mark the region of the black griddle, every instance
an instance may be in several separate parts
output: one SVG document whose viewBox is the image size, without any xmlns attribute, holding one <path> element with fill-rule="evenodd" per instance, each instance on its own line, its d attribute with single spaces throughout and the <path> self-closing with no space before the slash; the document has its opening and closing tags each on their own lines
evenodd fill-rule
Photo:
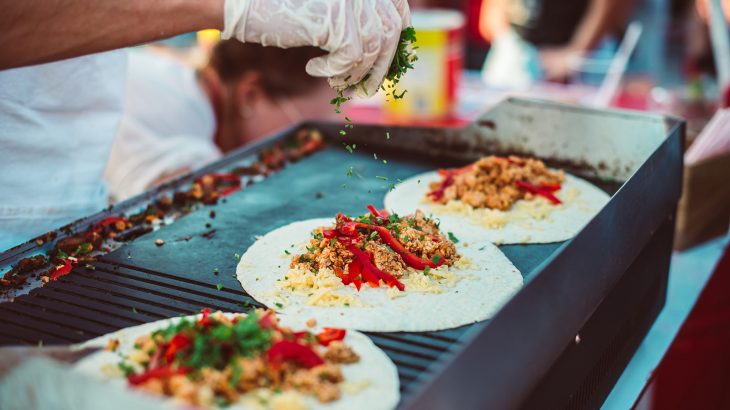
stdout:
<svg viewBox="0 0 730 410">
<path fill-rule="evenodd" d="M 525 276 L 525 287 L 490 321 L 439 332 L 367 333 L 398 365 L 404 408 L 598 408 L 663 304 L 675 210 L 680 191 L 683 123 L 667 118 L 667 138 L 627 182 L 599 179 L 583 164 L 545 158 L 591 180 L 613 195 L 612 200 L 575 239 L 561 243 L 499 247 Z M 72 274 L 0 305 L 0 344 L 65 344 L 83 341 L 122 328 L 165 318 L 199 312 L 204 307 L 242 313 L 260 305 L 243 291 L 234 276 L 238 258 L 259 236 L 285 224 L 302 219 L 331 216 L 340 211 L 352 214 L 365 213 L 364 204 L 380 206 L 390 185 L 417 173 L 441 167 L 462 165 L 486 153 L 515 152 L 487 144 L 480 149 L 465 143 L 463 130 L 401 127 L 357 126 L 344 137 L 339 134 L 340 124 L 310 123 L 289 129 L 253 146 L 241 149 L 211 165 L 57 231 L 59 236 L 80 231 L 107 216 L 139 209 L 159 195 L 184 187 L 200 175 L 252 162 L 259 151 L 291 136 L 299 127 L 321 129 L 329 145 L 324 149 L 220 201 L 217 205 L 205 207 L 127 244 L 86 267 L 77 267 Z M 0 273 L 21 258 L 41 251 L 30 241 L 0 255 Z M 358 145 L 352 154 L 343 147 L 346 143 Z M 162 247 L 155 244 L 157 238 L 166 241 Z M 345 175 L 351 165 L 354 176 Z"/>
</svg>

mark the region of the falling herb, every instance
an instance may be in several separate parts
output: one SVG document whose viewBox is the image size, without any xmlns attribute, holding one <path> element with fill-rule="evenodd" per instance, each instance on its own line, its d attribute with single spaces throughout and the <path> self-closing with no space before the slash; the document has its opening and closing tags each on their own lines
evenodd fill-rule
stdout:
<svg viewBox="0 0 730 410">
<path fill-rule="evenodd" d="M 222 284 L 218 283 L 217 282 L 216 287 L 218 291 L 222 290 L 223 286 Z"/>
<path fill-rule="evenodd" d="M 378 179 L 386 181 L 389 179 L 385 176 L 375 176 L 376 179 Z"/>
<path fill-rule="evenodd" d="M 133 308 L 131 309 L 133 313 L 137 314 L 138 312 L 136 308 L 135 307 L 131 307 Z"/>
<path fill-rule="evenodd" d="M 400 81 L 402 77 L 408 70 L 413 69 L 413 64 L 418 58 L 413 50 L 417 49 L 411 45 L 417 41 L 416 32 L 413 27 L 407 27 L 401 32 L 400 39 L 395 55 L 388 72 L 385 78 L 391 83 L 389 87 L 391 96 L 395 99 L 402 99 L 407 91 L 405 90 L 399 94 L 396 92 L 396 86 Z"/>
<path fill-rule="evenodd" d="M 390 133 L 386 131 L 386 138 L 388 141 L 391 137 L 390 138 Z"/>
<path fill-rule="evenodd" d="M 241 256 L 239 255 L 241 254 L 235 253 L 234 255 L 234 259 L 239 260 Z"/>
<path fill-rule="evenodd" d="M 413 43 L 416 42 L 416 30 L 412 27 L 408 27 L 401 31 L 398 45 L 394 57 L 384 78 L 384 82 L 389 82 L 388 91 L 383 83 L 380 88 L 386 92 L 386 96 L 390 95 L 394 99 L 402 99 L 406 93 L 406 89 L 399 93 L 396 90 L 396 86 L 400 81 L 402 77 L 408 70 L 413 69 L 413 63 L 418 59 L 415 53 L 417 47 L 413 47 Z M 335 114 L 342 114 L 342 105 L 353 98 L 345 95 L 345 93 L 358 87 L 363 88 L 366 82 L 370 77 L 370 74 L 366 74 L 358 83 L 353 84 L 349 83 L 350 75 L 344 79 L 345 85 L 336 90 L 337 95 L 329 101 L 334 107 Z M 347 135 L 344 129 L 339 131 L 340 135 Z M 351 123 L 350 117 L 345 117 L 345 121 Z M 352 128 L 352 124 L 347 124 L 346 128 Z M 385 134 L 389 140 L 389 134 Z"/>
<path fill-rule="evenodd" d="M 348 177 L 352 177 L 353 173 L 353 166 L 349 166 L 349 167 L 346 174 Z"/>
</svg>

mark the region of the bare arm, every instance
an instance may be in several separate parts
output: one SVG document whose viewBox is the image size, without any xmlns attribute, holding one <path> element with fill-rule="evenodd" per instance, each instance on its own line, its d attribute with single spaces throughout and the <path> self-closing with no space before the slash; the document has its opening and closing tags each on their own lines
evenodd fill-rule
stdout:
<svg viewBox="0 0 730 410">
<path fill-rule="evenodd" d="M 149 42 L 196 30 L 223 27 L 223 0 L 55 0 L 33 1 L 0 0 L 0 28 L 0 69 L 4 69 L 47 62 Z"/>
<path fill-rule="evenodd" d="M 480 33 L 485 40 L 492 42 L 500 35 L 509 30 L 509 22 L 507 18 L 505 0 L 483 0 L 481 5 L 479 21 L 479 29 Z"/>
<path fill-rule="evenodd" d="M 580 23 L 575 32 L 569 45 L 570 48 L 584 52 L 593 48 L 603 37 L 608 31 L 619 29 L 625 24 L 633 10 L 635 0 L 592 0 L 586 14 Z"/>
<path fill-rule="evenodd" d="M 618 30 L 627 22 L 636 0 L 591 0 L 588 10 L 576 29 L 569 43 L 564 46 L 540 49 L 540 58 L 546 79 L 553 80 L 563 80 L 573 73 L 580 63 L 580 57 L 595 47 L 605 34 L 612 30 Z"/>
</svg>

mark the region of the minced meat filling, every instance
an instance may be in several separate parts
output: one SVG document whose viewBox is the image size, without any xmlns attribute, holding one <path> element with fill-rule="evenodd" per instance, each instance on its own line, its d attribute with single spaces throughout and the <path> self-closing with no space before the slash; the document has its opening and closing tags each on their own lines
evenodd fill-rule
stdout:
<svg viewBox="0 0 730 410">
<path fill-rule="evenodd" d="M 405 217 L 390 216 L 387 227 L 392 236 L 409 252 L 426 260 L 443 259 L 445 265 L 452 266 L 459 258 L 455 245 L 441 233 L 435 220 L 426 216 L 422 211 L 418 210 L 413 215 Z M 306 252 L 292 257 L 290 268 L 298 268 L 317 272 L 323 269 L 329 269 L 340 275 L 348 272 L 349 265 L 354 259 L 353 253 L 348 250 L 345 245 L 335 238 L 328 239 L 323 236 L 323 232 L 335 227 L 319 227 L 312 232 L 312 238 L 306 246 Z M 378 233 L 362 228 L 359 232 L 359 249 L 366 251 L 372 256 L 372 263 L 379 269 L 390 274 L 396 278 L 400 278 L 407 272 L 408 266 L 400 255 L 383 242 Z M 359 220 L 367 220 L 367 215 L 359 218 Z"/>
<path fill-rule="evenodd" d="M 442 190 L 443 194 L 439 198 L 429 194 L 429 199 L 435 202 L 445 204 L 452 200 L 460 200 L 474 208 L 486 208 L 502 210 L 509 210 L 518 199 L 533 199 L 534 195 L 516 185 L 518 181 L 527 182 L 534 185 L 550 185 L 563 183 L 565 177 L 563 171 L 552 171 L 540 160 L 513 156 L 505 157 L 489 156 L 481 159 L 468 168 L 452 171 L 443 177 L 441 181 L 430 183 L 431 192 Z M 450 185 L 444 187 L 444 183 L 449 174 L 453 180 Z"/>
</svg>

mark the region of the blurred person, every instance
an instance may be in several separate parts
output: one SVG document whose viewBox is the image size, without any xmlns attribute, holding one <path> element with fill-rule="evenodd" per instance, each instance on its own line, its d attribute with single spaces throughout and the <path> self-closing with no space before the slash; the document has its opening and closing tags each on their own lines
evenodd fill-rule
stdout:
<svg viewBox="0 0 730 410">
<path fill-rule="evenodd" d="M 553 81 L 565 81 L 577 70 L 583 57 L 591 51 L 607 34 L 620 32 L 626 26 L 636 0 L 562 0 L 558 1 L 534 0 L 483 0 L 480 16 L 480 32 L 492 45 L 494 53 L 490 52 L 485 63 L 484 74 L 487 81 L 496 85 L 503 82 L 526 86 L 539 76 Z"/>
<path fill-rule="evenodd" d="M 310 47 L 284 49 L 241 43 L 234 40 L 223 40 L 216 45 L 206 66 L 198 70 L 154 51 L 131 51 L 128 56 L 126 99 L 121 124 L 114 141 L 105 173 L 111 198 L 116 201 L 135 195 L 153 186 L 219 158 L 224 154 L 273 132 L 306 119 L 326 118 L 335 112 L 329 102 L 333 93 L 324 79 L 310 77 L 304 70 L 308 60 L 322 55 L 322 50 Z"/>
<path fill-rule="evenodd" d="M 0 251 L 104 208 L 108 204 L 103 172 L 123 109 L 126 54 L 121 48 L 204 29 L 220 29 L 224 38 L 284 48 L 314 45 L 327 53 L 309 61 L 305 68 L 310 75 L 328 78 L 332 87 L 341 88 L 348 82 L 364 81 L 357 91 L 362 96 L 372 96 L 381 84 L 395 53 L 401 30 L 411 24 L 407 0 L 141 0 L 107 1 L 85 0 L 23 1 L 0 0 L 0 91 L 0 162 L 4 167 L 0 177 Z"/>
</svg>

